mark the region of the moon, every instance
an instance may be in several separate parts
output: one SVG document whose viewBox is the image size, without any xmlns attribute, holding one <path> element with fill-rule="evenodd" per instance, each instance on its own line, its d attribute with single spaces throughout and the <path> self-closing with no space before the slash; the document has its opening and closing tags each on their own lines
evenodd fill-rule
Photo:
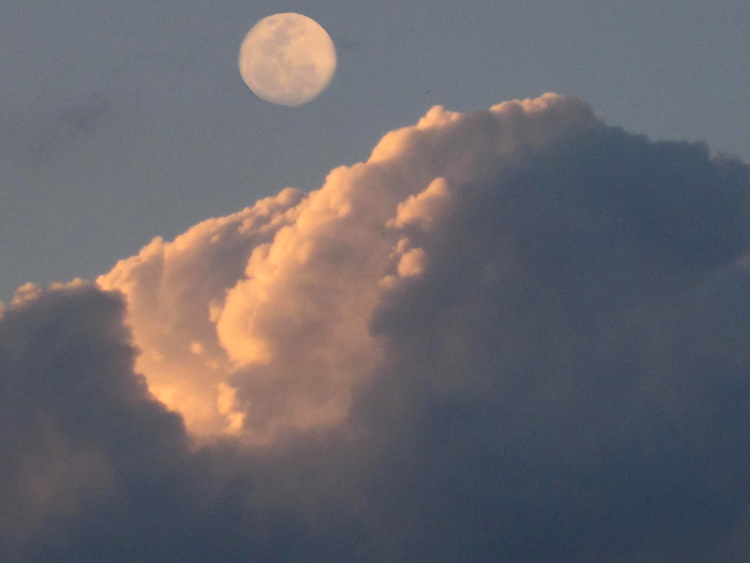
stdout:
<svg viewBox="0 0 750 563">
<path fill-rule="evenodd" d="M 244 82 L 260 99 L 277 104 L 293 107 L 300 106 L 316 98 L 330 83 L 335 73 L 337 60 L 334 44 L 326 31 L 313 19 L 297 13 L 279 13 L 260 20 L 247 34 L 240 48 L 239 57 L 239 69 Z"/>
</svg>

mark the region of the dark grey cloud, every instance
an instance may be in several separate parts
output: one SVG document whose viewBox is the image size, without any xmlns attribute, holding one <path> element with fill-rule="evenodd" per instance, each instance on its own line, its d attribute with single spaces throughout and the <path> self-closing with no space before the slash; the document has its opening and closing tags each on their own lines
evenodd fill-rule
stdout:
<svg viewBox="0 0 750 563">
<path fill-rule="evenodd" d="M 432 122 L 385 139 L 351 184 L 342 171 L 318 194 L 287 193 L 226 220 L 210 220 L 180 241 L 184 254 L 159 241 L 133 261 L 147 276 L 125 261 L 107 280 L 137 296 L 159 277 L 148 256 L 175 263 L 168 283 L 150 297 L 169 301 L 169 288 L 192 287 L 194 296 L 215 292 L 194 264 L 208 263 L 228 277 L 223 253 L 248 259 L 240 240 L 285 242 L 274 258 L 279 269 L 288 255 L 301 264 L 290 230 L 302 220 L 311 233 L 312 215 L 354 202 L 351 214 L 325 214 L 327 228 L 309 262 L 304 283 L 278 295 L 299 297 L 292 304 L 304 313 L 321 300 L 330 317 L 316 315 L 293 336 L 275 335 L 267 366 L 235 372 L 241 402 L 273 383 L 263 375 L 280 371 L 298 407 L 303 369 L 322 370 L 305 355 L 335 354 L 348 340 L 325 339 L 340 317 L 362 318 L 360 305 L 344 286 L 371 275 L 367 261 L 380 245 L 361 224 L 357 197 L 376 215 L 388 205 L 389 228 L 375 216 L 373 231 L 408 238 L 388 287 L 365 320 L 381 352 L 365 377 L 356 379 L 344 420 L 283 432 L 260 447 L 234 437 L 195 441 L 181 420 L 150 395 L 146 379 L 134 370 L 137 353 L 124 319 L 139 302 L 83 283 L 43 290 L 26 287 L 0 320 L 0 556 L 10 562 L 75 561 L 169 562 L 330 561 L 581 563 L 739 563 L 750 558 L 746 537 L 750 504 L 750 351 L 750 281 L 746 257 L 750 248 L 750 167 L 735 160 L 711 156 L 704 145 L 650 140 L 592 120 L 577 100 L 552 97 L 469 117 L 435 113 Z M 247 428 L 281 401 L 275 388 L 255 412 L 249 402 Z M 494 142 L 517 141 L 499 157 L 473 158 Z M 332 382 L 315 371 L 318 391 L 341 392 Z M 327 292 L 332 286 L 349 304 L 339 309 Z M 407 190 L 413 170 L 419 170 L 419 188 Z M 219 233 L 231 251 L 214 252 Z M 276 327 L 291 326 L 280 309 Z M 207 335 L 206 320 L 199 321 L 195 334 Z M 390 159 L 388 155 L 409 153 L 420 158 Z M 306 325 L 319 331 L 305 338 Z"/>
<path fill-rule="evenodd" d="M 513 561 L 629 561 L 716 560 L 716 553 L 707 556 L 746 512 L 750 489 L 746 473 L 749 378 L 745 345 L 750 334 L 749 277 L 735 262 L 748 249 L 748 167 L 733 161 L 712 161 L 703 145 L 660 143 L 602 126 L 552 142 L 533 154 L 521 156 L 490 183 L 466 188 L 474 193 L 436 246 L 423 246 L 433 259 L 428 273 L 381 310 L 372 328 L 388 338 L 390 358 L 397 359 L 381 385 L 400 413 L 385 420 L 408 420 L 380 478 L 384 489 L 393 474 L 411 473 L 388 509 L 399 515 L 398 506 L 416 511 L 394 526 L 394 533 L 412 523 L 403 542 L 414 559 L 437 561 L 493 561 L 501 554 Z M 367 411 L 382 421 L 382 396 Z"/>
<path fill-rule="evenodd" d="M 0 557 L 8 562 L 75 561 L 240 561 L 329 560 L 342 549 L 327 541 L 312 551 L 317 541 L 301 518 L 301 510 L 273 479 L 269 463 L 241 453 L 231 443 L 198 450 L 191 445 L 179 416 L 169 412 L 149 395 L 143 377 L 133 372 L 134 351 L 122 318 L 124 303 L 118 295 L 103 293 L 90 284 L 79 285 L 26 294 L 26 301 L 14 304 L 3 316 L 1 330 L 0 368 L 2 375 L 2 471 L 0 475 Z M 337 524 L 346 533 L 349 522 Z"/>
</svg>

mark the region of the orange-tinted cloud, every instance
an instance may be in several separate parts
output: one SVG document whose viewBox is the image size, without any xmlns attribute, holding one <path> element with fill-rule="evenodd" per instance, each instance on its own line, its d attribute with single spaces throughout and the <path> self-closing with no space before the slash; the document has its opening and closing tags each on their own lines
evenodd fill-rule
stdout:
<svg viewBox="0 0 750 563">
<path fill-rule="evenodd" d="M 434 108 L 416 125 L 389 134 L 376 146 L 369 161 L 332 171 L 322 188 L 306 196 L 289 189 L 233 216 L 205 221 L 170 243 L 157 238 L 134 257 L 123 261 L 97 281 L 102 288 L 121 290 L 128 298 L 129 321 L 141 354 L 138 364 L 154 393 L 166 404 L 184 414 L 189 428 L 199 434 L 226 432 L 244 434 L 251 441 L 266 442 L 281 433 L 327 426 L 345 421 L 355 395 L 365 386 L 381 354 L 379 342 L 368 333 L 368 323 L 385 290 L 401 279 L 420 275 L 430 259 L 421 247 L 406 249 L 408 232 L 416 229 L 428 237 L 453 210 L 455 199 L 471 198 L 471 192 L 453 193 L 450 186 L 466 186 L 492 176 L 519 150 L 532 149 L 568 130 L 595 125 L 594 113 L 579 100 L 548 94 L 536 100 L 506 102 L 487 110 L 464 115 Z"/>
<path fill-rule="evenodd" d="M 501 104 L 490 111 L 460 114 L 434 108 L 418 125 L 387 134 L 367 162 L 334 170 L 322 188 L 307 195 L 291 188 L 229 217 L 207 220 L 170 243 L 157 239 L 93 284 L 81 281 L 46 288 L 23 286 L 0 320 L 0 560 L 33 563 L 52 561 L 274 562 L 389 561 L 639 562 L 742 563 L 748 560 L 750 358 L 746 350 L 750 334 L 750 166 L 710 154 L 702 144 L 656 142 L 601 123 L 583 102 L 548 94 L 537 100 Z"/>
</svg>

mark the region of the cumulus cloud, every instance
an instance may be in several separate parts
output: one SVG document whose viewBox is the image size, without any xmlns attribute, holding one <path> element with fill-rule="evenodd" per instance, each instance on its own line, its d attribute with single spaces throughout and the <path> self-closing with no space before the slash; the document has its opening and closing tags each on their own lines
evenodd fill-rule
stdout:
<svg viewBox="0 0 750 563">
<path fill-rule="evenodd" d="M 132 372 L 133 351 L 122 321 L 123 301 L 104 294 L 91 285 L 76 282 L 44 291 L 29 285 L 22 288 L 0 322 L 1 408 L 3 465 L 0 492 L 0 537 L 17 541 L 44 536 L 39 531 L 47 530 L 43 540 L 53 542 L 60 528 L 65 528 L 87 505 L 114 493 L 116 480 L 159 468 L 163 459 L 187 444 L 181 420 L 151 399 L 144 380 Z M 6 554 L 8 562 L 17 560 Z"/>
<path fill-rule="evenodd" d="M 169 244 L 157 238 L 137 256 L 120 262 L 111 272 L 97 280 L 104 289 L 118 289 L 128 296 L 130 321 L 137 345 L 142 351 L 138 366 L 159 398 L 185 415 L 189 427 L 200 434 L 228 430 L 260 443 L 274 439 L 277 434 L 331 426 L 347 419 L 353 399 L 366 384 L 381 356 L 380 342 L 369 333 L 368 322 L 381 300 L 384 288 L 392 289 L 400 279 L 418 276 L 430 261 L 424 250 L 411 244 L 438 228 L 454 204 L 450 185 L 463 186 L 490 178 L 520 150 L 529 150 L 567 130 L 589 127 L 596 122 L 590 109 L 577 100 L 548 95 L 537 100 L 501 104 L 487 111 L 464 115 L 434 107 L 418 125 L 390 133 L 376 146 L 368 162 L 333 170 L 322 188 L 306 196 L 289 189 L 231 217 L 203 222 Z"/>
<path fill-rule="evenodd" d="M 287 189 L 277 196 L 259 201 L 252 207 L 230 216 L 204 221 L 170 243 L 156 238 L 136 256 L 119 262 L 109 274 L 99 277 L 98 284 L 106 290 L 117 289 L 128 298 L 128 323 L 132 326 L 136 345 L 139 349 L 138 370 L 147 375 L 150 390 L 166 404 L 182 413 L 189 426 L 197 432 L 216 433 L 237 426 L 229 380 L 232 367 L 228 355 L 220 344 L 215 325 L 223 307 L 226 292 L 243 278 L 253 251 L 269 247 L 280 230 L 293 222 L 298 214 L 296 206 L 303 196 L 298 190 Z"/>
<path fill-rule="evenodd" d="M 604 124 L 585 103 L 549 93 L 539 99 L 510 102 L 465 115 L 435 107 L 416 125 L 386 134 L 366 162 L 333 170 L 319 190 L 306 194 L 289 188 L 232 216 L 204 221 L 170 243 L 159 238 L 91 284 L 21 289 L 0 320 L 1 450 L 7 462 L 0 471 L 0 555 L 11 561 L 436 561 L 517 561 L 521 563 L 654 562 L 733 563 L 747 560 L 748 468 L 750 293 L 750 171 L 740 162 L 711 155 L 703 144 L 653 141 Z"/>
</svg>

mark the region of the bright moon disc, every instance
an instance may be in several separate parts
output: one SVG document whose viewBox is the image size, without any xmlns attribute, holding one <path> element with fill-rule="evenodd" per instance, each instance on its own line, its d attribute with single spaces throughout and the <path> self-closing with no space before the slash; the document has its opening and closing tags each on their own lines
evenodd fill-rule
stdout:
<svg viewBox="0 0 750 563">
<path fill-rule="evenodd" d="M 259 98 L 277 104 L 289 106 L 299 106 L 312 100 L 326 88 L 332 79 L 336 69 L 336 54 L 334 45 L 327 32 L 314 20 L 296 13 L 280 13 L 261 19 L 248 33 L 241 46 L 239 56 L 239 69 L 245 83 Z"/>
</svg>

